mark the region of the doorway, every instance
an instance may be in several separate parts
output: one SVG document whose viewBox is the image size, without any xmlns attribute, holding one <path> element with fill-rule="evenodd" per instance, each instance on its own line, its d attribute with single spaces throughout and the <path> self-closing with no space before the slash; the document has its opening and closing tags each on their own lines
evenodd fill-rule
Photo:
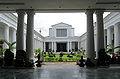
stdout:
<svg viewBox="0 0 120 79">
<path fill-rule="evenodd" d="M 62 52 L 67 52 L 67 48 L 66 50 L 67 46 L 67 43 L 57 43 L 57 52 L 64 51 Z"/>
</svg>

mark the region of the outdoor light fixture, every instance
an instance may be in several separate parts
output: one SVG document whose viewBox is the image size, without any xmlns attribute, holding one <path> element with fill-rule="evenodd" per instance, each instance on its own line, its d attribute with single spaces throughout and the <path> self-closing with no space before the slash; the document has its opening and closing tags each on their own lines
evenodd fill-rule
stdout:
<svg viewBox="0 0 120 79">
<path fill-rule="evenodd" d="M 96 4 L 120 4 L 120 2 L 96 2 Z"/>
<path fill-rule="evenodd" d="M 25 3 L 0 3 L 0 5 L 25 5 Z"/>
</svg>

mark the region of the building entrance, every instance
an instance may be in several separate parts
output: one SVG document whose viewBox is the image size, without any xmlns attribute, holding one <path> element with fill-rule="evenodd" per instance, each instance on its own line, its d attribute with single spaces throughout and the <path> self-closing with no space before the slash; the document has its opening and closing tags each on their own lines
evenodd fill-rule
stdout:
<svg viewBox="0 0 120 79">
<path fill-rule="evenodd" d="M 66 47 L 67 43 L 57 43 L 57 52 L 64 51 L 62 52 L 67 52 L 67 47 L 66 49 L 67 45 Z"/>
</svg>

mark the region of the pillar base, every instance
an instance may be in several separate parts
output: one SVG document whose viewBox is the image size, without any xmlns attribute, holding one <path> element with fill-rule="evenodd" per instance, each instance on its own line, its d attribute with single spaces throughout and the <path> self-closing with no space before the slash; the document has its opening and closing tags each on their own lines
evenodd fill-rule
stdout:
<svg viewBox="0 0 120 79">
<path fill-rule="evenodd" d="M 34 63 L 33 60 L 31 60 L 27 59 L 26 55 L 27 55 L 25 51 L 23 50 L 19 50 L 16 52 L 16 56 L 15 65 L 14 63 L 15 67 L 34 67 Z"/>
<path fill-rule="evenodd" d="M 34 67 L 35 66 L 33 60 L 26 60 L 25 65 L 25 67 Z"/>
<path fill-rule="evenodd" d="M 87 57 L 86 66 L 87 68 L 96 67 L 96 60 L 95 60 L 88 58 Z"/>
<path fill-rule="evenodd" d="M 106 54 L 105 49 L 100 49 L 100 51 L 98 53 L 97 66 L 98 67 L 107 67 L 108 66 L 109 68 L 110 62 L 111 57 L 110 56 Z"/>
</svg>

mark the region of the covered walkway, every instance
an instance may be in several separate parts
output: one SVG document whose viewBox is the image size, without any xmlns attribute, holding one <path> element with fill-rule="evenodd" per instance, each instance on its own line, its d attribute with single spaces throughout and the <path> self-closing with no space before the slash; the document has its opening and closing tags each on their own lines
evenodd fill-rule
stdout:
<svg viewBox="0 0 120 79">
<path fill-rule="evenodd" d="M 63 66 L 53 65 L 49 65 L 47 66 L 43 66 L 39 68 L 33 69 L 1 69 L 0 72 L 0 79 L 119 79 L 120 71 L 120 67 L 101 68 L 94 69 L 94 68 L 91 69 L 81 68 L 78 66 Z"/>
</svg>

